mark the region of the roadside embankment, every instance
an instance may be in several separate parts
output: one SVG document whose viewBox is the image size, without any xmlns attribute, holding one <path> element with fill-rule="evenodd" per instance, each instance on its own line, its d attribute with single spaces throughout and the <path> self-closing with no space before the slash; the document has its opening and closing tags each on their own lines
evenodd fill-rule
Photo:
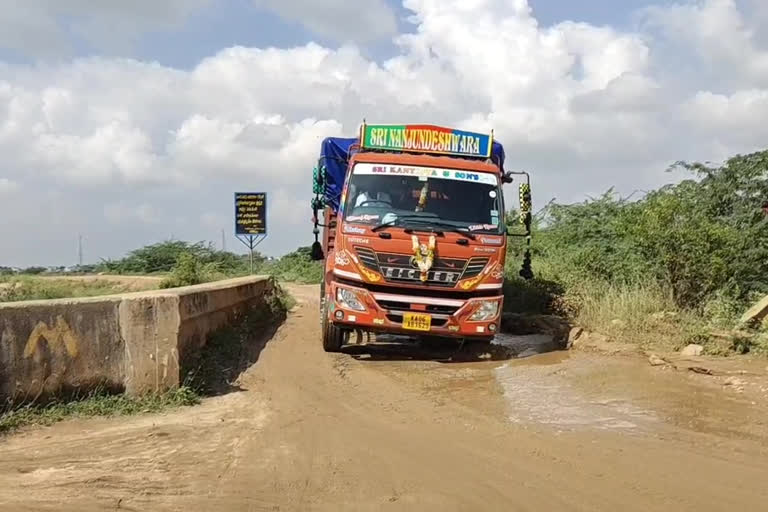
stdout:
<svg viewBox="0 0 768 512">
<path fill-rule="evenodd" d="M 213 333 L 226 326 L 237 323 L 246 313 L 269 308 L 269 302 L 276 292 L 274 279 L 256 276 L 180 288 L 100 297 L 8 303 L 0 303 L 0 402 L 25 402 L 42 397 L 88 391 L 99 388 L 136 395 L 148 392 L 160 392 L 178 387 Z"/>
</svg>

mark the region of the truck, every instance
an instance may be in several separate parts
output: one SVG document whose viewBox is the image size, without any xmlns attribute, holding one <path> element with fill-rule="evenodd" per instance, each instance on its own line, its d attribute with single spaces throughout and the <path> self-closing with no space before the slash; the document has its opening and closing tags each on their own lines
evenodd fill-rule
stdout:
<svg viewBox="0 0 768 512">
<path fill-rule="evenodd" d="M 524 237 L 526 243 L 520 277 L 531 280 L 531 194 L 529 173 L 504 170 L 504 148 L 491 133 L 470 132 L 443 126 L 370 124 L 363 121 L 357 138 L 327 137 L 321 141 L 320 156 L 313 172 L 313 229 L 312 260 L 325 260 L 320 295 L 320 316 L 323 350 L 339 353 L 353 332 L 388 333 L 413 337 L 490 343 L 500 328 L 508 239 L 514 236 Z M 519 175 L 519 226 L 508 227 L 502 185 L 512 182 Z"/>
</svg>

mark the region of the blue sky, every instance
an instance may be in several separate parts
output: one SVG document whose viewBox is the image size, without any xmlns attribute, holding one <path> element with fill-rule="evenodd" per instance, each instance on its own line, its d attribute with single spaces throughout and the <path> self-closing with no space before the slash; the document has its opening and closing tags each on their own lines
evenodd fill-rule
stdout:
<svg viewBox="0 0 768 512">
<path fill-rule="evenodd" d="M 178 31 L 151 34 L 142 40 L 134 55 L 144 60 L 157 60 L 164 64 L 176 67 L 191 67 L 204 57 L 211 55 L 222 48 L 235 45 L 259 47 L 270 46 L 287 47 L 304 44 L 309 41 L 315 41 L 321 44 L 333 46 L 337 41 L 314 34 L 297 22 L 289 22 L 266 9 L 256 7 L 248 0 L 228 0 L 226 9 L 219 5 L 213 5 L 191 16 L 188 22 Z M 581 21 L 598 25 L 610 25 L 616 27 L 631 27 L 633 23 L 633 12 L 648 5 L 672 4 L 671 0 L 654 1 L 644 0 L 585 0 L 575 1 L 553 0 L 531 0 L 530 4 L 539 23 L 543 26 L 553 25 L 566 20 Z M 370 57 L 379 60 L 391 57 L 397 50 L 391 41 L 384 40 L 365 44 L 365 50 Z M 415 27 L 406 20 L 412 13 L 403 7 L 401 1 L 385 0 L 396 13 L 401 31 L 410 33 Z"/>
<path fill-rule="evenodd" d="M 639 9 L 652 5 L 660 6 L 672 4 L 673 0 L 586 0 L 574 1 L 552 0 L 532 0 L 530 4 L 536 17 L 542 25 L 551 25 L 566 20 L 581 21 L 596 25 L 607 25 L 619 28 L 627 28 L 633 25 L 633 13 Z"/>
<path fill-rule="evenodd" d="M 75 36 L 70 39 L 74 56 L 112 55 L 129 57 L 147 61 L 157 61 L 167 66 L 190 69 L 202 59 L 230 46 L 266 47 L 270 46 L 289 47 L 314 41 L 327 46 L 337 45 L 338 41 L 315 33 L 303 26 L 300 21 L 290 21 L 265 8 L 256 6 L 252 0 L 225 0 L 191 12 L 180 26 L 146 32 L 130 46 L 117 49 L 95 45 Z M 538 22 L 543 26 L 550 26 L 566 20 L 630 29 L 634 23 L 633 16 L 637 10 L 650 5 L 673 4 L 672 0 L 581 0 L 577 2 L 558 0 L 531 0 L 529 3 Z M 397 50 L 391 39 L 383 39 L 362 44 L 363 51 L 373 59 L 380 60 L 393 56 Z M 406 20 L 412 13 L 397 0 L 384 0 L 396 14 L 400 32 L 412 32 L 415 26 Z M 0 57 L 7 61 L 27 63 L 31 60 L 16 49 L 4 48 L 0 44 Z"/>
<path fill-rule="evenodd" d="M 768 131 L 768 5 L 763 0 L 529 0 L 360 0 L 351 10 L 345 0 L 153 0 L 94 3 L 90 0 L 0 0 L 0 219 L 0 265 L 74 263 L 78 232 L 84 235 L 87 261 L 119 257 L 129 250 L 170 237 L 218 242 L 224 228 L 229 249 L 239 247 L 232 234 L 232 191 L 253 189 L 269 192 L 271 235 L 260 249 L 275 256 L 311 242 L 309 177 L 323 136 L 354 134 L 362 117 L 383 122 L 430 122 L 481 131 L 493 129 L 507 149 L 508 167 L 532 172 L 535 207 L 551 199 L 572 203 L 614 187 L 621 195 L 648 189 L 682 178 L 664 171 L 674 160 L 721 160 L 732 154 L 763 148 Z"/>
</svg>

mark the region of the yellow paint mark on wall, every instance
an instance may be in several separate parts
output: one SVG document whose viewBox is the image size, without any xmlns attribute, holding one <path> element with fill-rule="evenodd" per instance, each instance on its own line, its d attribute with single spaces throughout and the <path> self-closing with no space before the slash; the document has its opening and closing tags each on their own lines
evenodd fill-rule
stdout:
<svg viewBox="0 0 768 512">
<path fill-rule="evenodd" d="M 56 325 L 51 329 L 45 322 L 39 322 L 35 327 L 30 335 L 26 344 L 23 356 L 26 358 L 33 356 L 38 350 L 41 340 L 46 340 L 51 349 L 56 346 L 63 345 L 68 355 L 73 358 L 77 356 L 79 352 L 78 346 L 79 342 L 78 338 L 61 315 L 56 318 Z"/>
</svg>

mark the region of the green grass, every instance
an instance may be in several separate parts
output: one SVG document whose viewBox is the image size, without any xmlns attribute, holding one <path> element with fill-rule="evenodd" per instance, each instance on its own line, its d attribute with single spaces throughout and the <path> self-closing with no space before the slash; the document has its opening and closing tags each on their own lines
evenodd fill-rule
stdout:
<svg viewBox="0 0 768 512">
<path fill-rule="evenodd" d="M 107 278 L 101 280 L 86 281 L 38 277 L 32 276 L 5 276 L 0 278 L 0 302 L 9 302 L 97 296 L 122 293 L 130 290 L 130 286 L 111 281 Z"/>
<path fill-rule="evenodd" d="M 705 354 L 723 356 L 750 353 L 768 356 L 768 336 L 759 329 L 738 329 L 737 321 L 741 311 L 727 298 L 714 298 L 699 308 L 689 309 L 679 307 L 674 300 L 672 292 L 652 283 L 619 286 L 615 285 L 592 283 L 583 287 L 577 292 L 568 292 L 565 300 L 576 304 L 573 318 L 575 323 L 591 331 L 604 334 L 617 341 L 636 344 L 641 347 L 677 351 L 691 343 L 703 345 Z"/>
<path fill-rule="evenodd" d="M 176 390 L 158 394 L 150 394 L 139 397 L 130 397 L 126 395 L 116 395 L 98 391 L 91 393 L 80 399 L 76 398 L 66 401 L 55 401 L 45 404 L 32 404 L 20 407 L 8 407 L 8 411 L 0 415 L 0 435 L 6 434 L 23 427 L 39 425 L 47 426 L 71 418 L 77 418 L 121 416 L 160 412 L 170 409 L 198 404 L 200 400 L 199 395 L 189 388 L 183 387 Z"/>
<path fill-rule="evenodd" d="M 584 284 L 575 290 L 571 290 L 566 294 L 565 301 L 570 304 L 575 312 L 573 316 L 576 323 L 589 331 L 598 332 L 620 341 L 637 344 L 644 347 L 654 346 L 658 348 L 677 349 L 684 345 L 689 332 L 704 322 L 703 318 L 689 311 L 680 310 L 673 299 L 670 292 L 652 283 L 640 283 L 632 285 L 619 285 L 592 282 Z"/>
<path fill-rule="evenodd" d="M 567 318 L 571 324 L 580 326 L 588 331 L 604 334 L 613 341 L 636 344 L 639 348 L 676 351 L 691 343 L 701 344 L 708 355 L 727 356 L 746 353 L 768 355 L 768 322 L 755 329 L 737 329 L 739 316 L 743 313 L 742 305 L 726 295 L 715 296 L 698 308 L 683 308 L 677 303 L 671 290 L 652 280 L 621 284 L 586 278 L 576 279 L 554 273 L 551 261 L 539 260 L 535 265 L 536 279 L 525 281 L 517 277 L 514 262 L 508 266 L 508 276 L 505 285 L 505 311 L 535 314 L 554 314 Z"/>
</svg>

